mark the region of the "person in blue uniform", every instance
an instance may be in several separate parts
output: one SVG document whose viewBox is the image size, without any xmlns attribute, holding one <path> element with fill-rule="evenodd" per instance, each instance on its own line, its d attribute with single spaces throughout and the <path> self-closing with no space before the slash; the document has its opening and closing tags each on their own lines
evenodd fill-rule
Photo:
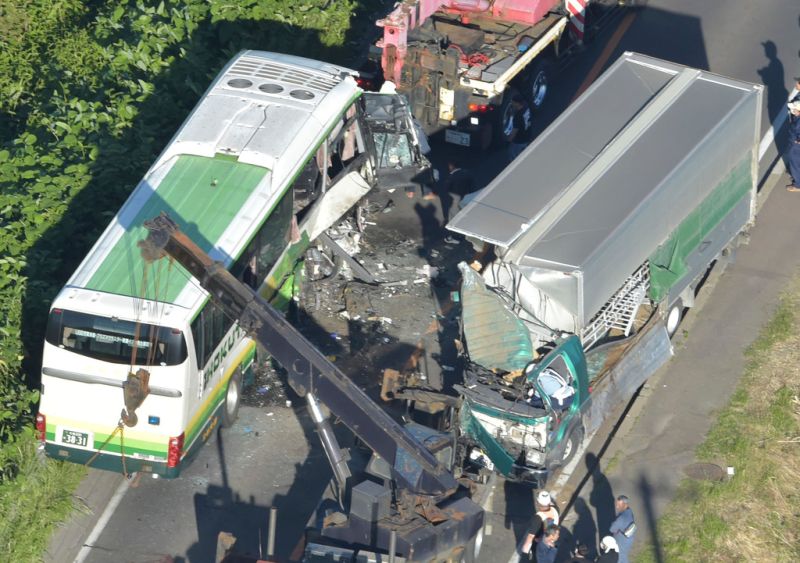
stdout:
<svg viewBox="0 0 800 563">
<path fill-rule="evenodd" d="M 536 563 L 555 563 L 556 558 L 558 551 L 557 544 L 560 534 L 560 530 L 558 525 L 552 524 L 545 528 L 542 539 L 536 546 Z"/>
<path fill-rule="evenodd" d="M 800 192 L 800 100 L 788 103 L 790 113 L 789 124 L 789 145 L 786 159 L 791 179 L 791 183 L 787 186 L 787 190 L 791 192 Z"/>
<path fill-rule="evenodd" d="M 624 495 L 620 495 L 616 497 L 615 506 L 617 517 L 611 524 L 610 531 L 618 547 L 619 556 L 618 563 L 628 563 L 628 556 L 635 538 L 636 528 L 633 513 L 630 507 L 628 497 Z"/>
</svg>

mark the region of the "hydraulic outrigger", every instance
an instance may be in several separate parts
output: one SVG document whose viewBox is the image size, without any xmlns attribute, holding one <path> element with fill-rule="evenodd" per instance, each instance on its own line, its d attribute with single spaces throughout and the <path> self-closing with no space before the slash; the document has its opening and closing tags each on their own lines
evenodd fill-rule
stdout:
<svg viewBox="0 0 800 563">
<path fill-rule="evenodd" d="M 412 423 L 405 427 L 396 422 L 318 350 L 277 311 L 250 288 L 237 280 L 221 263 L 215 262 L 183 233 L 172 219 L 164 214 L 145 223 L 149 231 L 147 239 L 139 243 L 144 259 L 151 262 L 166 257 L 173 259 L 195 277 L 216 302 L 287 371 L 289 383 L 298 394 L 305 397 L 340 490 L 339 498 L 349 500 L 347 507 L 341 501 L 339 518 L 327 513 L 315 539 L 319 548 L 329 545 L 335 548 L 386 554 L 393 544 L 394 554 L 408 561 L 469 561 L 475 558 L 484 517 L 483 511 L 469 496 L 469 489 L 459 482 L 452 472 L 455 448 L 452 436 Z M 345 455 L 320 407 L 321 402 L 374 452 L 362 475 L 353 476 Z"/>
</svg>

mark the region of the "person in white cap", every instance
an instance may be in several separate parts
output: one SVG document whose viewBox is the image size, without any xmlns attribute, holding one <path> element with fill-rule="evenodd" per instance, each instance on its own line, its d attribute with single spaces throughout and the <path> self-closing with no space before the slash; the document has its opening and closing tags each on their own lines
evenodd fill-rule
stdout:
<svg viewBox="0 0 800 563">
<path fill-rule="evenodd" d="M 544 530 L 552 525 L 558 526 L 560 518 L 559 511 L 550 494 L 546 490 L 541 490 L 536 494 L 535 501 L 535 513 L 531 521 L 527 535 L 522 547 L 522 553 L 526 553 L 535 552 L 534 543 L 541 541 Z"/>
<path fill-rule="evenodd" d="M 600 543 L 600 555 L 596 563 L 618 563 L 619 557 L 619 547 L 614 537 L 610 536 L 605 536 Z"/>
<path fill-rule="evenodd" d="M 800 192 L 800 101 L 793 101 L 788 103 L 790 115 L 789 124 L 789 145 L 786 157 L 788 167 L 791 178 L 791 184 L 787 185 L 787 190 L 791 192 Z"/>
</svg>

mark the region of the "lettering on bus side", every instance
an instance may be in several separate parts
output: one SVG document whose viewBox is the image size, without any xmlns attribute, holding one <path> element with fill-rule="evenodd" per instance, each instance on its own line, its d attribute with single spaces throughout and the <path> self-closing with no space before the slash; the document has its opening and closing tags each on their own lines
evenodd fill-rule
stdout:
<svg viewBox="0 0 800 563">
<path fill-rule="evenodd" d="M 243 338 L 245 334 L 243 329 L 237 324 L 235 324 L 224 340 L 220 344 L 204 372 L 204 380 L 203 389 L 207 388 L 208 383 L 212 376 L 223 363 L 228 354 L 235 346 L 237 342 Z"/>
</svg>

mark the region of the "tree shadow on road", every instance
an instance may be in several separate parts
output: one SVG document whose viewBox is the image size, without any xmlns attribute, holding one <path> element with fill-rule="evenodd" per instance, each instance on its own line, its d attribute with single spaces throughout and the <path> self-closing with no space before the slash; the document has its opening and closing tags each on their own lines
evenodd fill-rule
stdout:
<svg viewBox="0 0 800 563">
<path fill-rule="evenodd" d="M 663 563 L 665 560 L 661 545 L 658 529 L 657 519 L 652 501 L 654 493 L 653 489 L 646 476 L 642 475 L 639 480 L 638 486 L 641 503 L 644 507 L 644 514 L 650 534 L 649 542 L 652 552 L 652 556 L 656 563 Z"/>
</svg>

